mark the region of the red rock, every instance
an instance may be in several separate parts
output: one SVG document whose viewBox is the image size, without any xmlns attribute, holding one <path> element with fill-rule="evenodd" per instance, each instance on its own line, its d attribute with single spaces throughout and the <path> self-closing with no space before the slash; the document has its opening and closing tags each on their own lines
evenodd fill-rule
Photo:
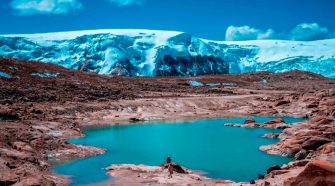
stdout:
<svg viewBox="0 0 335 186">
<path fill-rule="evenodd" d="M 13 142 L 13 148 L 20 151 L 34 152 L 35 151 L 29 144 L 22 142 Z"/>
<path fill-rule="evenodd" d="M 44 177 L 40 175 L 35 175 L 37 176 L 32 176 L 24 178 L 19 182 L 15 185 L 33 185 L 50 186 L 56 186 L 56 183 L 55 182 L 45 178 L 46 177 Z"/>
<path fill-rule="evenodd" d="M 276 126 L 271 128 L 280 129 L 284 129 L 292 127 L 288 124 L 278 124 L 276 125 L 274 125 Z"/>
<path fill-rule="evenodd" d="M 2 109 L 4 108 L 0 109 L 0 122 L 1 120 L 6 121 L 11 121 L 18 120 L 19 118 L 18 114 L 14 111 L 7 109 Z"/>
<path fill-rule="evenodd" d="M 301 160 L 299 161 L 290 162 L 288 165 L 288 167 L 300 167 L 304 166 L 308 163 L 310 162 L 307 160 Z"/>
<path fill-rule="evenodd" d="M 285 174 L 289 172 L 289 170 L 275 170 L 271 171 L 271 174 L 274 175 L 278 175 Z"/>
<path fill-rule="evenodd" d="M 312 160 L 311 162 L 307 164 L 304 170 L 295 177 L 290 178 L 284 181 L 284 186 L 334 186 L 335 184 L 335 164 L 325 160 Z"/>
<path fill-rule="evenodd" d="M 18 176 L 14 174 L 13 173 L 10 168 L 5 164 L 8 162 L 6 162 L 0 158 L 0 185 L 11 185 L 15 183 L 19 180 Z"/>
<path fill-rule="evenodd" d="M 171 165 L 173 169 L 173 171 L 179 173 L 183 174 L 187 174 L 187 170 L 186 172 L 183 167 L 175 163 L 171 163 Z M 161 167 L 164 167 L 162 168 L 167 169 L 169 165 L 167 164 L 162 164 Z"/>
<path fill-rule="evenodd" d="M 281 170 L 281 167 L 277 165 L 273 165 L 272 167 L 268 168 L 266 172 L 267 172 L 267 174 L 271 173 L 273 171 L 277 170 Z"/>
<path fill-rule="evenodd" d="M 291 102 L 288 100 L 281 100 L 283 101 L 279 101 L 274 104 L 275 107 L 288 104 Z"/>
<path fill-rule="evenodd" d="M 293 145 L 286 150 L 286 155 L 292 157 L 290 156 L 294 156 L 297 152 L 298 153 L 300 149 L 298 146 L 298 145 Z"/>
<path fill-rule="evenodd" d="M 252 119 L 248 119 L 246 120 L 245 120 L 244 124 L 252 124 L 256 123 L 256 121 Z"/>
<path fill-rule="evenodd" d="M 335 98 L 331 98 L 329 99 L 324 101 L 319 104 L 321 104 L 327 106 L 335 106 Z"/>
<path fill-rule="evenodd" d="M 321 149 L 318 149 L 320 153 L 324 154 L 328 154 L 334 152 L 335 152 L 335 142 L 331 142 L 331 143 L 326 144 L 321 147 L 319 148 Z"/>
<path fill-rule="evenodd" d="M 314 118 L 309 121 L 311 124 L 319 125 L 330 124 L 333 120 L 329 118 L 323 117 L 317 117 L 319 118 Z"/>
<path fill-rule="evenodd" d="M 285 123 L 285 121 L 281 118 L 276 118 L 276 119 L 263 123 L 266 124 L 278 124 Z"/>
<path fill-rule="evenodd" d="M 301 150 L 297 153 L 296 153 L 294 157 L 296 160 L 300 160 L 304 159 L 308 156 L 309 152 L 303 149 Z"/>
<path fill-rule="evenodd" d="M 269 133 L 271 134 L 265 134 L 261 137 L 266 138 L 270 138 L 271 139 L 278 138 L 279 134 Z"/>
<path fill-rule="evenodd" d="M 316 108 L 320 105 L 319 104 L 318 102 L 314 102 L 309 104 L 308 103 L 307 108 Z"/>
<path fill-rule="evenodd" d="M 317 137 L 312 137 L 310 138 L 306 141 L 302 143 L 301 147 L 306 150 L 314 150 L 321 146 L 322 145 L 326 144 L 327 143 L 331 142 L 331 140 L 327 138 Z"/>
</svg>

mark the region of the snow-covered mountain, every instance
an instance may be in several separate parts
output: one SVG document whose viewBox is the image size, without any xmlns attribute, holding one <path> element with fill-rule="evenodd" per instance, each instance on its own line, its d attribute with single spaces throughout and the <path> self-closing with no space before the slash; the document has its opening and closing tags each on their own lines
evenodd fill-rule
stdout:
<svg viewBox="0 0 335 186">
<path fill-rule="evenodd" d="M 281 72 L 296 69 L 309 71 L 335 78 L 335 39 L 306 42 L 296 41 L 264 40 L 235 42 L 221 41 L 212 41 L 194 37 L 187 33 L 168 31 L 142 30 L 93 30 L 89 31 L 79 31 L 37 34 L 13 35 L 0 35 L 0 57 L 12 57 L 27 60 L 35 60 L 57 64 L 68 68 L 99 72 L 101 74 L 109 74 L 117 68 L 123 67 L 130 76 L 159 76 L 164 75 L 187 76 L 193 76 L 207 74 L 233 73 L 261 71 Z"/>
</svg>

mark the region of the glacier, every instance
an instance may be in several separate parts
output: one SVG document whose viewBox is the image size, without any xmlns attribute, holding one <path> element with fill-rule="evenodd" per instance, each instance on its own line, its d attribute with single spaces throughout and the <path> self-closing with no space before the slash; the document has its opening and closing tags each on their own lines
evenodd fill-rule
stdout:
<svg viewBox="0 0 335 186">
<path fill-rule="evenodd" d="M 101 74 L 110 74 L 118 68 L 122 67 L 131 76 L 194 76 L 212 74 L 240 73 L 260 71 L 281 72 L 292 70 L 302 70 L 317 73 L 328 77 L 335 78 L 335 39 L 312 41 L 263 40 L 247 41 L 216 41 L 199 38 L 183 32 L 151 30 L 127 29 L 106 29 L 104 30 L 93 30 L 34 34 L 22 34 L 0 35 L 0 57 L 4 58 L 9 57 L 25 60 L 33 60 L 52 63 L 68 68 L 94 72 Z"/>
</svg>

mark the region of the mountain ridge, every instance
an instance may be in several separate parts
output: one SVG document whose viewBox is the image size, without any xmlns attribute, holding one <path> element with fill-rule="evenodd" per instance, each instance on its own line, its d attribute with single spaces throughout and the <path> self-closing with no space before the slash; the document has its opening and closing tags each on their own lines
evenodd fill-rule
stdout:
<svg viewBox="0 0 335 186">
<path fill-rule="evenodd" d="M 211 74 L 238 73 L 260 71 L 281 72 L 292 70 L 304 70 L 335 78 L 335 39 L 311 41 L 264 40 L 242 41 L 215 41 L 198 38 L 184 32 L 137 29 L 101 29 L 99 30 L 91 30 L 30 34 L 22 34 L 0 35 L 0 57 L 11 57 L 26 60 L 35 60 L 49 62 L 69 68 L 96 72 L 100 74 L 110 74 L 117 66 L 122 66 L 132 76 L 193 76 Z"/>
</svg>

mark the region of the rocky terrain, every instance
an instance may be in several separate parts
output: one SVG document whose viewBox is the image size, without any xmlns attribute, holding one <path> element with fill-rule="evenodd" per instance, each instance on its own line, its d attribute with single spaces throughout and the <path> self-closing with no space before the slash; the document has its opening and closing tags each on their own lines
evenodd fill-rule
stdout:
<svg viewBox="0 0 335 186">
<path fill-rule="evenodd" d="M 255 184 L 262 185 L 334 185 L 335 165 L 335 81 L 309 72 L 293 71 L 276 74 L 262 72 L 242 74 L 189 77 L 114 77 L 92 73 L 66 69 L 55 65 L 36 62 L 22 61 L 11 59 L 0 59 L 0 68 L 0 185 L 66 185 L 68 180 L 47 170 L 53 164 L 78 158 L 82 158 L 102 153 L 105 150 L 92 147 L 86 147 L 70 144 L 65 139 L 70 137 L 83 136 L 81 130 L 85 127 L 98 124 L 127 123 L 142 120 L 151 120 L 156 119 L 167 120 L 220 117 L 227 116 L 265 115 L 309 117 L 309 120 L 292 125 L 287 125 L 278 119 L 262 125 L 249 120 L 246 125 L 238 127 L 269 127 L 285 129 L 279 134 L 269 134 L 264 137 L 277 137 L 281 140 L 273 145 L 259 147 L 264 151 L 271 154 L 295 157 L 296 161 L 282 167 L 275 166 L 269 169 L 264 179 L 255 180 Z M 208 180 L 212 184 L 231 184 L 218 181 Z"/>
<path fill-rule="evenodd" d="M 172 178 L 168 178 L 168 171 L 160 166 L 130 165 L 132 164 L 124 164 L 120 165 L 113 165 L 107 168 L 106 168 L 109 175 L 118 178 L 112 183 L 107 184 L 110 185 L 130 185 L 134 186 L 147 185 L 149 184 L 154 185 L 181 185 L 179 186 L 186 185 L 194 185 L 198 186 L 209 185 L 213 185 L 221 183 L 224 184 L 232 184 L 232 181 L 228 181 L 221 180 L 219 181 L 208 178 L 185 168 L 183 169 L 187 172 L 183 173 L 174 172 Z"/>
</svg>

